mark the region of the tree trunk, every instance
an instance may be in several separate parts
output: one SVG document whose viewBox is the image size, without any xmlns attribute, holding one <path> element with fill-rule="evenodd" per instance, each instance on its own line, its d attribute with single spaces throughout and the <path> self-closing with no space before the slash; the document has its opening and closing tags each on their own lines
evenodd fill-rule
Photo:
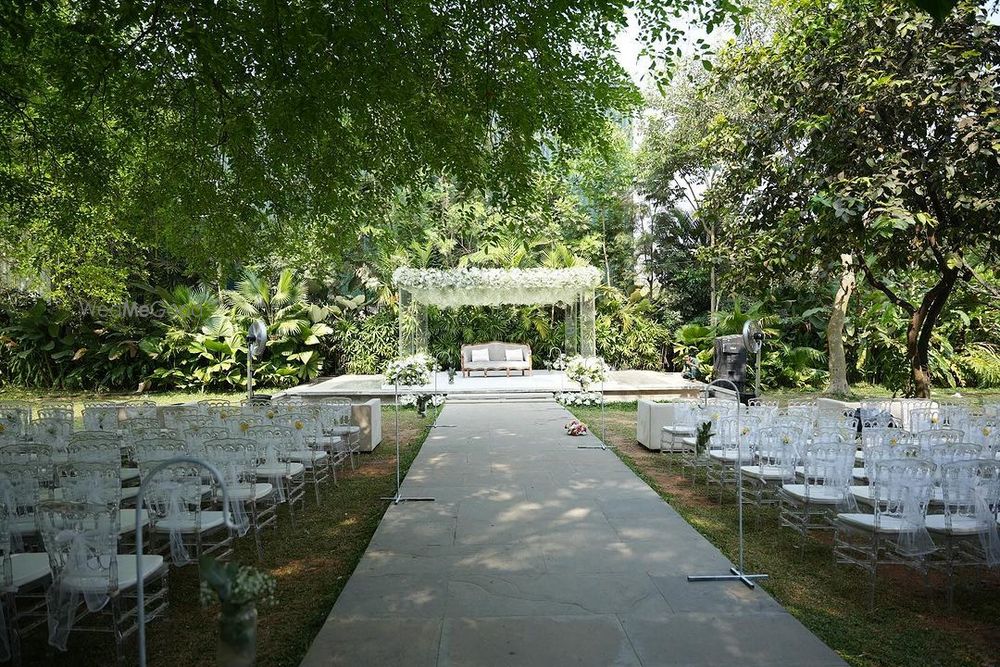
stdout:
<svg viewBox="0 0 1000 667">
<path fill-rule="evenodd" d="M 856 277 L 851 254 L 841 254 L 841 260 L 843 269 L 838 289 L 835 296 L 828 323 L 827 330 L 829 381 L 828 393 L 839 395 L 845 395 L 850 393 L 850 386 L 847 379 L 847 371 L 846 358 L 843 339 L 843 330 L 849 302 L 856 285 Z"/>
<path fill-rule="evenodd" d="M 944 273 L 938 283 L 925 294 L 920 305 L 912 314 L 907 334 L 907 353 L 911 366 L 914 395 L 918 398 L 931 398 L 931 376 L 929 368 L 929 347 L 933 329 L 953 289 L 959 274 L 958 269 L 948 269 Z"/>
</svg>

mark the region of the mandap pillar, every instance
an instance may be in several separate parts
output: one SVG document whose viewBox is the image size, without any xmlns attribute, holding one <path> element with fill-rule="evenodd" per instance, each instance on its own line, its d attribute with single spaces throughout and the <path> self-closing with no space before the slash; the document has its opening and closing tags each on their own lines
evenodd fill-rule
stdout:
<svg viewBox="0 0 1000 667">
<path fill-rule="evenodd" d="M 401 288 L 398 295 L 399 299 L 399 322 L 398 326 L 399 342 L 399 356 L 408 356 L 427 351 L 428 345 L 428 317 L 427 306 L 414 298 L 411 292 Z"/>
<path fill-rule="evenodd" d="M 596 347 L 596 313 L 595 290 L 588 290 L 580 294 L 580 322 L 579 326 L 580 352 L 581 356 L 592 357 L 597 356 Z"/>
<path fill-rule="evenodd" d="M 564 352 L 567 356 L 573 356 L 579 353 L 578 309 L 579 303 L 579 298 L 575 298 L 566 304 L 564 312 L 565 320 L 565 329 Z"/>
</svg>

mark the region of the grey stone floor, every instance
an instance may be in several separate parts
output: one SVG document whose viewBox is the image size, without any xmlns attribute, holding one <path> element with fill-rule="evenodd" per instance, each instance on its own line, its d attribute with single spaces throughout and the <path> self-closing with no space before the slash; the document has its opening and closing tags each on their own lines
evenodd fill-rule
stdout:
<svg viewBox="0 0 1000 667">
<path fill-rule="evenodd" d="M 610 451 L 577 449 L 577 445 L 597 439 L 567 437 L 562 427 L 572 416 L 555 402 L 447 404 L 437 423 L 454 427 L 433 430 L 403 483 L 404 495 L 437 497 L 435 503 L 405 503 L 389 508 L 366 551 L 302 664 L 308 667 L 332 665 L 404 665 L 408 667 L 610 665 L 844 665 L 843 661 L 761 589 L 752 590 L 733 582 L 688 583 L 686 574 L 726 573 L 731 564 Z"/>
</svg>

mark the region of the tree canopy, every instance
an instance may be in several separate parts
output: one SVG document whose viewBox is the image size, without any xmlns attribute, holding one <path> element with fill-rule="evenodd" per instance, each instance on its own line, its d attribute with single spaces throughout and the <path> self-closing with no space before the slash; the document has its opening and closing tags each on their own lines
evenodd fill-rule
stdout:
<svg viewBox="0 0 1000 667">
<path fill-rule="evenodd" d="M 737 202 L 737 214 L 729 217 L 748 246 L 757 248 L 759 263 L 776 271 L 803 270 L 852 252 L 868 282 L 908 316 L 907 353 L 918 395 L 929 393 L 928 351 L 933 329 L 959 279 L 971 279 L 977 265 L 1000 252 L 1000 203 L 995 186 L 1000 176 L 1000 28 L 988 23 L 979 4 L 963 3 L 941 23 L 904 5 L 887 4 L 874 11 L 870 2 L 838 2 L 833 13 L 820 12 L 825 3 L 796 0 L 784 26 L 768 42 L 736 48 L 721 58 L 715 81 L 743 88 L 744 107 L 719 118 L 713 130 L 726 170 L 720 192 L 724 207 Z"/>
</svg>

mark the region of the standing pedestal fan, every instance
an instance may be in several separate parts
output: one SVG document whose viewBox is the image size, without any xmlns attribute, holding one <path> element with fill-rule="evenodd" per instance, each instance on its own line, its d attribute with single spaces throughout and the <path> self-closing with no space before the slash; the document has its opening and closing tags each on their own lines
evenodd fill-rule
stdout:
<svg viewBox="0 0 1000 667">
<path fill-rule="evenodd" d="M 256 320 L 250 325 L 247 336 L 248 353 L 247 356 L 247 394 L 248 400 L 253 398 L 253 360 L 261 355 L 266 347 L 268 337 L 266 325 L 263 320 Z"/>
<path fill-rule="evenodd" d="M 742 333 L 744 346 L 747 351 L 756 355 L 755 362 L 754 393 L 754 397 L 760 397 L 761 371 L 761 352 L 765 334 L 757 322 L 753 320 L 748 320 L 744 325 Z"/>
<path fill-rule="evenodd" d="M 738 566 L 730 568 L 729 574 L 688 575 L 687 580 L 691 582 L 724 581 L 739 581 L 751 589 L 755 587 L 755 580 L 768 578 L 768 574 L 752 574 L 747 573 L 745 567 L 745 542 L 744 538 L 742 452 L 740 417 L 743 409 L 738 385 L 728 379 L 717 379 L 708 384 L 704 389 L 706 400 L 712 387 L 718 385 L 729 385 L 733 392 L 736 403 L 736 454 L 738 525 Z M 759 396 L 761 349 L 765 335 L 757 323 L 751 320 L 746 323 L 743 330 L 744 344 L 747 351 L 756 353 L 755 395 Z"/>
</svg>

